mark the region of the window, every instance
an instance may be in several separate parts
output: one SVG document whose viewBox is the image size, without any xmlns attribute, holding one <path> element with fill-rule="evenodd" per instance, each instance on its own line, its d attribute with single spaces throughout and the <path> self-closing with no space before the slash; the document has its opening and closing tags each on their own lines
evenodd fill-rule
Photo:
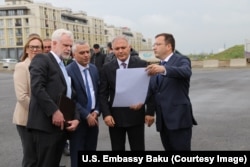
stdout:
<svg viewBox="0 0 250 167">
<path fill-rule="evenodd" d="M 0 29 L 0 38 L 3 38 L 4 36 L 4 30 L 2 29 Z M 1 46 L 1 45 L 0 44 L 0 46 Z"/>
<path fill-rule="evenodd" d="M 22 10 L 17 10 L 17 15 L 24 15 L 24 11 Z"/>
<path fill-rule="evenodd" d="M 6 16 L 6 11 L 0 11 L 0 16 Z"/>
<path fill-rule="evenodd" d="M 8 27 L 12 27 L 13 26 L 13 22 L 12 19 L 8 19 L 7 21 L 7 25 Z"/>
<path fill-rule="evenodd" d="M 12 38 L 13 36 L 13 29 L 8 29 L 8 36 Z"/>
<path fill-rule="evenodd" d="M 4 27 L 4 22 L 1 18 L 0 21 L 0 27 L 4 28 L 2 27 Z"/>
<path fill-rule="evenodd" d="M 10 46 L 14 46 L 15 45 L 14 40 L 15 39 L 11 38 L 9 40 L 9 44 Z"/>
<path fill-rule="evenodd" d="M 15 15 L 15 11 L 13 10 L 9 10 L 8 12 L 8 16 L 14 16 Z"/>
</svg>

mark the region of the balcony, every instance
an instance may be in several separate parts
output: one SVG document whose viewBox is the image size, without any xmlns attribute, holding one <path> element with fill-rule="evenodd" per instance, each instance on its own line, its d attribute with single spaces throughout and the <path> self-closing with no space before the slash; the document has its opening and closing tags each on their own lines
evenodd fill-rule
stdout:
<svg viewBox="0 0 250 167">
<path fill-rule="evenodd" d="M 23 42 L 16 42 L 16 46 L 23 46 Z"/>
<path fill-rule="evenodd" d="M 22 33 L 16 33 L 16 36 L 22 36 Z"/>
<path fill-rule="evenodd" d="M 15 26 L 22 26 L 21 23 L 15 23 Z"/>
</svg>

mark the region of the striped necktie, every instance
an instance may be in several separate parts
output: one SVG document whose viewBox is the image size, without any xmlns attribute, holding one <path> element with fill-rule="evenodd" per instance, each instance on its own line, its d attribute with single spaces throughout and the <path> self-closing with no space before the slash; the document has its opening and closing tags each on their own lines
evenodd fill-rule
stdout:
<svg viewBox="0 0 250 167">
<path fill-rule="evenodd" d="M 125 62 L 124 62 L 122 62 L 121 65 L 122 65 L 125 70 L 127 65 Z"/>
</svg>

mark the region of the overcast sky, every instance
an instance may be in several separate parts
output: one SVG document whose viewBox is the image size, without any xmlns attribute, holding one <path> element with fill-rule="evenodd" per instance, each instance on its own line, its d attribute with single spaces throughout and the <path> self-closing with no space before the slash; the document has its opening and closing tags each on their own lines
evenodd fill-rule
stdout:
<svg viewBox="0 0 250 167">
<path fill-rule="evenodd" d="M 175 37 L 176 41 L 176 48 L 181 52 L 187 54 L 191 53 L 195 54 L 204 52 L 208 53 L 212 52 L 214 53 L 223 48 L 228 48 L 235 45 L 244 44 L 246 39 L 250 39 L 250 0 L 167 0 L 41 0 L 34 0 L 34 2 L 48 2 L 57 7 L 65 7 L 70 8 L 74 12 L 81 10 L 87 12 L 87 15 L 103 18 L 105 23 L 120 27 L 129 27 L 133 31 L 141 32 L 145 38 L 152 38 L 153 40 L 156 34 L 164 32 L 172 33 Z M 4 5 L 4 0 L 0 0 L 0 4 Z"/>
</svg>

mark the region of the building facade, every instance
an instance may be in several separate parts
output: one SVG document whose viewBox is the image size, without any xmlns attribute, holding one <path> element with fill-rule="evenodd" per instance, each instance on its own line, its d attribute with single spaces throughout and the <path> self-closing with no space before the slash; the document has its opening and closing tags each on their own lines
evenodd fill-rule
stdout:
<svg viewBox="0 0 250 167">
<path fill-rule="evenodd" d="M 28 37 L 30 33 L 35 33 L 39 34 L 43 38 L 50 38 L 54 30 L 59 28 L 63 28 L 69 30 L 73 32 L 75 40 L 84 40 L 88 41 L 91 46 L 96 43 L 105 48 L 107 43 L 111 41 L 115 36 L 120 35 L 124 35 L 128 37 L 131 43 L 132 47 L 138 50 L 146 50 L 151 48 L 152 44 L 151 39 L 144 39 L 142 33 L 132 32 L 129 28 L 109 26 L 105 24 L 103 19 L 96 17 L 88 16 L 86 12 L 82 11 L 74 12 L 70 9 L 60 8 L 52 6 L 52 4 L 48 3 L 34 3 L 33 0 L 5 0 L 5 5 L 0 5 L 0 59 L 5 58 L 18 58 L 22 53 L 22 49 L 24 44 Z"/>
</svg>

